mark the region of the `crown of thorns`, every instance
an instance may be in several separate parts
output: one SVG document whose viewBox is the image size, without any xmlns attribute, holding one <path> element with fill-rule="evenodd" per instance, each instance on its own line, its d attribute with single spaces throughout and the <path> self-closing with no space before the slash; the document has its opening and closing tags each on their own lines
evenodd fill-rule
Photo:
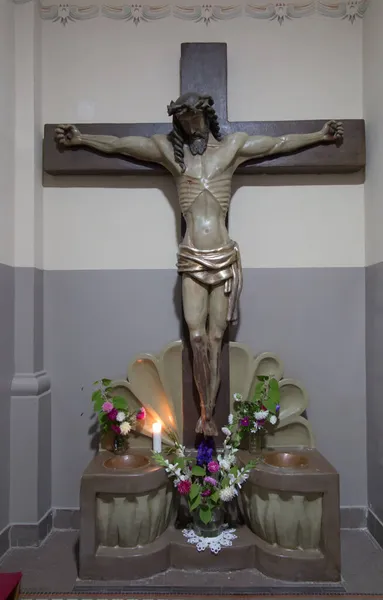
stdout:
<svg viewBox="0 0 383 600">
<path fill-rule="evenodd" d="M 178 116 L 188 111 L 201 111 L 213 106 L 214 102 L 213 98 L 210 96 L 196 96 L 184 101 L 182 97 L 175 102 L 171 101 L 167 108 L 168 115 L 171 116 L 176 115 Z"/>
</svg>

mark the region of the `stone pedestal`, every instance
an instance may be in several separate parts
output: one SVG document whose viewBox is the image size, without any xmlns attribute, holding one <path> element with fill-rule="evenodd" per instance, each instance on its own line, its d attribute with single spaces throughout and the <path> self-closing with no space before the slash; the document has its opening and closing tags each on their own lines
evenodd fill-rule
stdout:
<svg viewBox="0 0 383 600">
<path fill-rule="evenodd" d="M 116 468 L 106 466 L 114 456 L 108 452 L 101 452 L 89 464 L 82 477 L 80 504 L 81 511 L 80 530 L 80 577 L 84 579 L 130 579 L 141 578 L 166 569 L 168 565 L 168 542 L 161 537 L 167 529 L 175 516 L 174 499 L 174 488 L 162 467 L 152 463 L 149 450 L 135 451 L 138 456 L 146 455 L 147 459 L 142 466 L 130 468 Z"/>
<path fill-rule="evenodd" d="M 257 466 L 251 473 L 248 481 L 243 488 L 240 498 L 241 506 L 247 525 L 255 535 L 256 557 L 257 569 L 274 578 L 295 581 L 340 581 L 340 519 L 339 496 L 339 477 L 336 471 L 316 449 L 291 450 L 279 448 L 277 453 L 270 449 L 263 452 Z M 240 452 L 239 458 L 244 464 L 251 458 L 248 453 Z"/>
<path fill-rule="evenodd" d="M 107 467 L 113 456 L 110 452 L 102 452 L 92 460 L 83 475 L 81 487 L 80 579 L 131 580 L 147 577 L 171 568 L 200 571 L 227 571 L 256 568 L 270 577 L 291 581 L 340 581 L 340 567 L 339 477 L 331 465 L 315 449 L 290 449 L 263 452 L 260 461 L 252 472 L 239 497 L 239 503 L 247 524 L 237 528 L 237 538 L 231 547 L 223 548 L 217 556 L 207 550 L 200 552 L 183 537 L 182 531 L 174 529 L 175 505 L 174 488 L 163 469 L 151 462 L 149 450 L 135 450 L 138 456 L 147 458 L 137 468 L 117 469 Z M 248 453 L 240 451 L 238 455 L 239 462 L 246 463 L 251 458 Z"/>
</svg>

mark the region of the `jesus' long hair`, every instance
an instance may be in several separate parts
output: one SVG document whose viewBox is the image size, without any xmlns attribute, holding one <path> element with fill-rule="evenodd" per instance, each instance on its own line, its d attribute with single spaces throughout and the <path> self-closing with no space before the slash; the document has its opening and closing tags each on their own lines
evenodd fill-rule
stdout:
<svg viewBox="0 0 383 600">
<path fill-rule="evenodd" d="M 214 101 L 211 96 L 203 95 L 191 92 L 181 96 L 174 102 L 172 101 L 168 107 L 168 115 L 173 117 L 173 129 L 168 135 L 168 139 L 172 144 L 174 151 L 174 156 L 176 163 L 180 165 L 182 172 L 185 172 L 186 168 L 184 160 L 184 144 L 188 142 L 187 137 L 178 119 L 178 115 L 189 110 L 203 110 L 207 117 L 209 130 L 217 141 L 221 141 L 222 137 L 216 112 L 213 107 Z"/>
</svg>

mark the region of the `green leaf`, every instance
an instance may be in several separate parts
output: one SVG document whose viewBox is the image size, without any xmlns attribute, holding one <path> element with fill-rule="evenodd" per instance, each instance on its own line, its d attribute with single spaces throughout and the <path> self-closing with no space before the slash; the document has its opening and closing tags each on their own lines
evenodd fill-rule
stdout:
<svg viewBox="0 0 383 600">
<path fill-rule="evenodd" d="M 257 379 L 263 382 L 263 381 L 267 381 L 269 380 L 269 376 L 265 376 L 257 375 Z"/>
<path fill-rule="evenodd" d="M 95 383 L 94 381 L 92 385 L 95 386 L 99 384 L 100 382 L 99 381 L 95 381 Z"/>
<path fill-rule="evenodd" d="M 273 379 L 270 379 L 270 390 L 274 391 L 278 391 L 279 393 L 279 386 L 278 382 L 275 378 L 271 378 Z"/>
<path fill-rule="evenodd" d="M 196 476 L 205 476 L 206 474 L 206 469 L 197 465 L 196 465 L 192 467 L 192 474 Z"/>
<path fill-rule="evenodd" d="M 229 473 L 235 475 L 233 476 L 237 476 L 238 472 L 238 468 L 235 464 L 235 466 L 231 467 Z"/>
<path fill-rule="evenodd" d="M 264 385 L 264 383 L 262 382 L 257 382 L 255 389 L 255 400 L 259 400 L 261 397 L 263 391 Z"/>
<path fill-rule="evenodd" d="M 104 399 L 102 395 L 100 389 L 92 394 L 92 400 L 94 404 L 94 408 L 95 412 L 99 412 L 101 409 L 104 402 Z"/>
<path fill-rule="evenodd" d="M 186 459 L 182 457 L 178 457 L 174 460 L 174 464 L 177 464 L 180 469 L 183 470 L 185 466 L 185 463 Z"/>
<path fill-rule="evenodd" d="M 92 401 L 96 401 L 98 399 L 96 398 L 102 397 L 101 391 L 99 390 L 97 390 L 92 393 Z"/>
<path fill-rule="evenodd" d="M 109 386 L 112 382 L 112 380 L 105 378 L 104 377 L 101 381 L 103 386 Z"/>
<path fill-rule="evenodd" d="M 117 397 L 113 397 L 112 400 L 113 404 L 116 409 L 127 409 L 127 402 L 124 398 L 120 396 L 115 396 Z"/>
<path fill-rule="evenodd" d="M 215 503 L 218 503 L 220 499 L 219 492 L 217 489 L 210 497 L 211 501 Z"/>
<path fill-rule="evenodd" d="M 190 501 L 189 507 L 190 511 L 194 511 L 195 510 L 200 506 L 201 502 L 201 497 L 199 494 L 191 503 Z"/>
<path fill-rule="evenodd" d="M 189 494 L 190 499 L 193 500 L 199 495 L 201 488 L 197 483 L 193 483 Z"/>
<path fill-rule="evenodd" d="M 272 400 L 268 398 L 263 401 L 263 403 L 267 410 L 268 410 L 271 412 L 275 412 L 276 407 L 276 403 Z"/>
<path fill-rule="evenodd" d="M 208 524 L 211 521 L 212 515 L 210 507 L 206 505 L 202 505 L 200 508 L 199 516 L 201 520 L 204 524 Z"/>
<path fill-rule="evenodd" d="M 155 452 L 153 452 L 153 457 L 155 461 L 156 462 L 161 466 L 166 466 L 166 462 L 164 458 L 161 453 Z"/>
</svg>

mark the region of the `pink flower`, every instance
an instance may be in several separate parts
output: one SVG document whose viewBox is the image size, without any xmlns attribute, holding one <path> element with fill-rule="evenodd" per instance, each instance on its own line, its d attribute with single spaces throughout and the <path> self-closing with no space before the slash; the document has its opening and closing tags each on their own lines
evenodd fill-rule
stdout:
<svg viewBox="0 0 383 600">
<path fill-rule="evenodd" d="M 202 490 L 201 495 L 202 497 L 206 497 L 210 496 L 212 492 L 210 491 L 212 490 L 208 489 L 203 491 Z"/>
<path fill-rule="evenodd" d="M 144 407 L 143 407 L 137 412 L 136 417 L 136 419 L 139 420 L 144 420 L 146 417 L 146 411 Z"/>
<path fill-rule="evenodd" d="M 204 484 L 208 484 L 214 486 L 218 485 L 217 484 L 217 481 L 213 478 L 209 476 L 206 476 L 204 479 Z"/>
<path fill-rule="evenodd" d="M 105 413 L 110 413 L 113 409 L 114 408 L 112 403 L 109 401 L 107 401 L 103 403 L 102 407 L 102 411 Z"/>
<path fill-rule="evenodd" d="M 219 471 L 220 467 L 219 468 L 219 463 L 216 461 L 210 461 L 208 464 L 208 471 L 211 473 L 215 473 Z"/>
<path fill-rule="evenodd" d="M 191 482 L 190 480 L 186 480 L 184 481 L 180 481 L 177 486 L 177 488 L 178 492 L 182 495 L 186 495 L 189 494 L 191 487 Z"/>
<path fill-rule="evenodd" d="M 112 423 L 111 428 L 116 434 L 121 434 L 121 431 L 120 427 L 114 424 L 113 425 Z"/>
<path fill-rule="evenodd" d="M 114 408 L 108 413 L 108 418 L 111 420 L 116 420 L 117 414 L 118 414 L 118 410 Z"/>
<path fill-rule="evenodd" d="M 248 425 L 250 424 L 249 417 L 247 416 L 243 418 L 240 421 L 240 425 L 244 427 L 250 426 Z"/>
</svg>

